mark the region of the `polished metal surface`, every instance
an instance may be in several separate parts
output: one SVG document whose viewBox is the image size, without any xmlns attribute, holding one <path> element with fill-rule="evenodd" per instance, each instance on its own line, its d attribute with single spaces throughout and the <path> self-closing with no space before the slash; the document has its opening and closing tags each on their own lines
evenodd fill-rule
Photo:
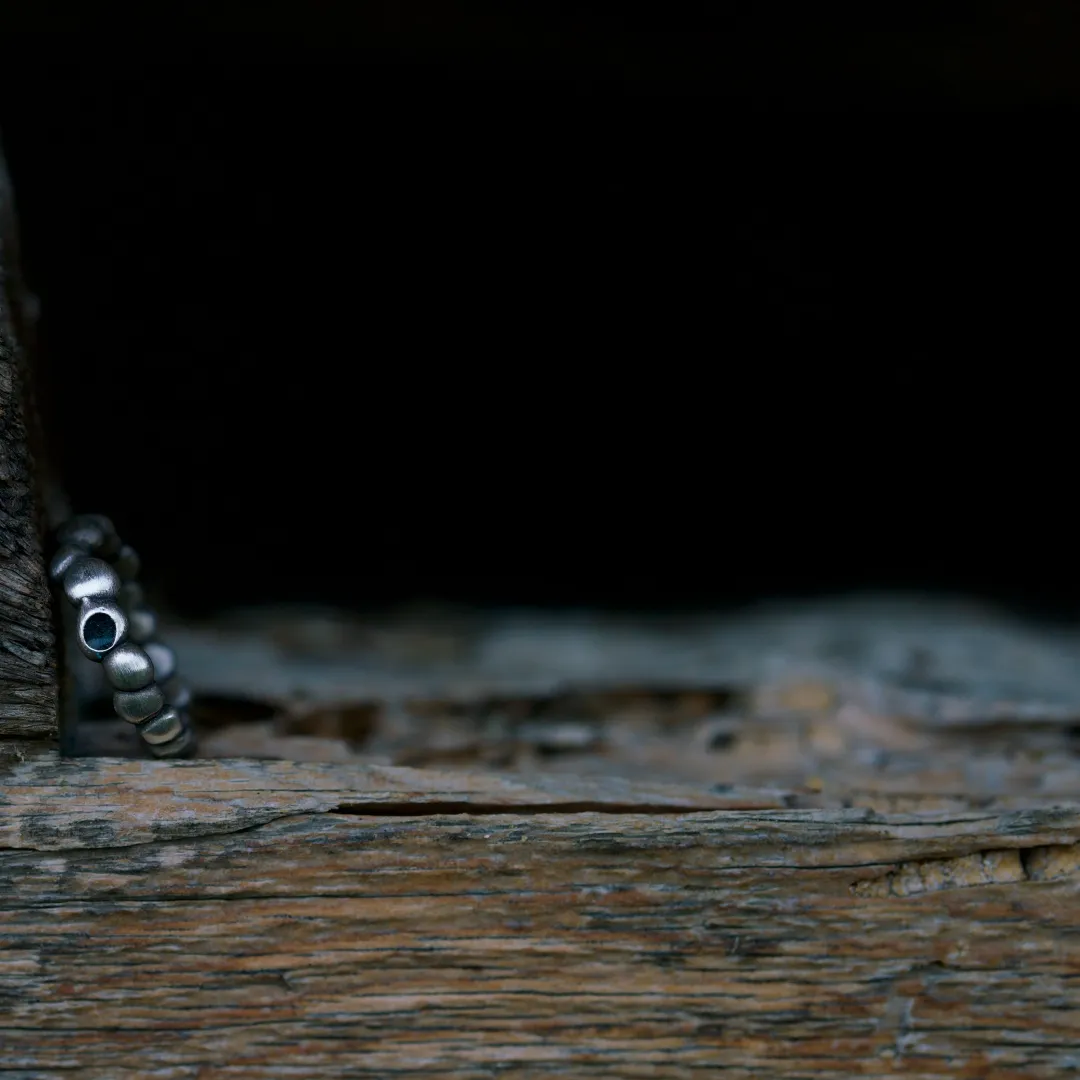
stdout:
<svg viewBox="0 0 1080 1080">
<path fill-rule="evenodd" d="M 77 639 L 80 650 L 91 660 L 100 661 L 106 653 L 126 639 L 128 626 L 126 614 L 114 600 L 90 598 L 81 603 L 77 620 Z"/>
<path fill-rule="evenodd" d="M 85 549 L 74 544 L 63 544 L 56 551 L 50 563 L 49 573 L 52 581 L 60 581 L 66 572 L 77 559 L 85 558 L 87 554 Z"/>
<path fill-rule="evenodd" d="M 101 524 L 94 521 L 85 516 L 81 516 L 72 519 L 57 531 L 57 539 L 64 544 L 72 544 L 81 548 L 87 553 L 96 552 L 105 544 L 106 533 Z"/>
<path fill-rule="evenodd" d="M 108 680 L 114 689 L 127 691 L 143 689 L 154 682 L 154 665 L 146 651 L 136 643 L 128 642 L 117 646 L 105 654 L 102 663 Z"/>
<path fill-rule="evenodd" d="M 92 557 L 84 557 L 74 560 L 64 574 L 62 580 L 63 589 L 66 596 L 72 604 L 77 605 L 88 599 L 112 599 L 116 596 L 120 587 L 120 580 L 115 570 L 104 560 Z"/>
<path fill-rule="evenodd" d="M 182 733 L 184 726 L 183 717 L 178 709 L 170 706 L 165 708 L 138 726 L 138 730 L 142 738 L 148 743 L 156 746 L 177 738 Z"/>
<path fill-rule="evenodd" d="M 113 704 L 118 716 L 136 725 L 142 739 L 156 757 L 178 757 L 191 751 L 195 745 L 187 708 L 192 700 L 189 687 L 176 674 L 176 658 L 173 650 L 156 639 L 157 617 L 146 604 L 143 591 L 135 580 L 141 566 L 133 548 L 121 543 L 110 520 L 101 515 L 81 515 L 68 521 L 57 533 L 59 544 L 50 563 L 50 573 L 70 602 L 78 608 L 76 634 L 78 647 L 89 659 L 102 663 L 106 678 L 114 690 Z"/>
<path fill-rule="evenodd" d="M 152 684 L 140 690 L 115 692 L 113 696 L 114 707 L 118 715 L 125 720 L 136 723 L 151 717 L 165 707 L 164 695 L 156 684 Z"/>
<path fill-rule="evenodd" d="M 63 543 L 72 543 L 85 548 L 88 552 L 111 560 L 119 550 L 120 542 L 111 520 L 104 515 L 94 514 L 83 514 L 70 519 L 58 532 L 58 539 Z"/>
<path fill-rule="evenodd" d="M 171 758 L 183 756 L 194 749 L 195 741 L 193 729 L 184 714 L 180 714 L 182 725 L 182 729 L 178 735 L 170 741 L 160 744 L 149 744 L 151 753 L 160 758 Z"/>
<path fill-rule="evenodd" d="M 101 530 L 104 535 L 116 536 L 116 529 L 111 519 L 105 515 L 95 513 L 77 514 L 67 523 L 72 526 L 83 523 L 95 525 Z"/>
</svg>

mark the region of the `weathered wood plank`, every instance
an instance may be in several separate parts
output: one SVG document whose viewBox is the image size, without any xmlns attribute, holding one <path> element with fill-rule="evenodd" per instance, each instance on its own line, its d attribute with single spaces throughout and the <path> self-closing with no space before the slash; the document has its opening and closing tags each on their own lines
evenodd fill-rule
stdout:
<svg viewBox="0 0 1080 1080">
<path fill-rule="evenodd" d="M 50 595 L 43 563 L 40 536 L 41 527 L 24 410 L 25 370 L 16 335 L 17 318 L 16 281 L 11 263 L 14 257 L 15 233 L 10 184 L 0 154 L 0 748 L 11 740 L 57 737 L 57 675 Z"/>
<path fill-rule="evenodd" d="M 1076 750 L 1080 747 L 1080 636 L 1073 627 L 1037 627 L 981 605 L 880 597 L 772 606 L 736 614 L 704 614 L 679 620 L 619 618 L 601 613 L 430 613 L 376 621 L 344 612 L 307 612 L 272 604 L 200 625 L 171 625 L 167 632 L 198 692 L 202 753 L 212 757 L 266 757 L 407 765 L 453 770 L 604 775 L 705 786 L 732 784 L 816 789 L 835 806 L 848 797 L 916 797 L 1054 800 L 1077 792 Z M 131 733 L 116 725 L 98 744 L 120 757 Z"/>
<path fill-rule="evenodd" d="M 1080 872 L 1080 804 L 1006 813 L 880 814 L 870 810 L 680 810 L 677 800 L 696 800 L 689 787 L 656 813 L 660 792 L 559 778 L 550 785 L 494 775 L 276 763 L 63 762 L 47 755 L 10 767 L 4 776 L 0 869 L 0 1063 L 17 1076 L 126 1078 L 442 1076 L 480 1078 L 556 1075 L 627 1077 L 700 1075 L 802 1077 L 1061 1077 L 1080 1066 L 1080 940 L 1075 931 Z M 589 784 L 608 811 L 567 812 Z"/>
<path fill-rule="evenodd" d="M 61 759 L 53 752 L 8 764 L 0 774 L 0 848 L 59 849 L 143 844 L 156 839 L 214 835 L 309 812 L 346 811 L 387 816 L 440 812 L 605 812 L 670 813 L 688 810 L 784 808 L 786 793 L 763 790 L 712 792 L 687 785 L 631 783 L 613 778 L 535 777 L 528 780 L 489 773 L 452 773 L 387 766 L 348 766 L 236 760 L 172 763 L 147 760 Z"/>
</svg>

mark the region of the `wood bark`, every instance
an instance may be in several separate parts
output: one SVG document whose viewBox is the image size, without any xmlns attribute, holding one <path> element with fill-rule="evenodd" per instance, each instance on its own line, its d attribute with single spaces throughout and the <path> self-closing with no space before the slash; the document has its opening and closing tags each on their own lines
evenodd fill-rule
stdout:
<svg viewBox="0 0 1080 1080">
<path fill-rule="evenodd" d="M 15 265 L 16 239 L 10 184 L 0 155 L 0 751 L 24 739 L 54 739 L 57 734 L 57 680 L 52 605 L 43 562 L 37 481 L 31 453 L 27 411 L 27 360 L 18 337 L 28 318 Z"/>
<path fill-rule="evenodd" d="M 1080 941 L 1076 929 L 1080 803 L 1005 812 L 970 807 L 942 813 L 881 813 L 870 808 L 787 810 L 783 791 L 716 793 L 686 785 L 637 786 L 609 779 L 528 778 L 383 767 L 255 762 L 64 761 L 47 754 L 6 766 L 0 801 L 0 1064 L 6 1076 L 124 1078 L 447 1076 L 457 1078 L 560 1076 L 990 1077 L 1062 1077 L 1080 1068 Z"/>
</svg>

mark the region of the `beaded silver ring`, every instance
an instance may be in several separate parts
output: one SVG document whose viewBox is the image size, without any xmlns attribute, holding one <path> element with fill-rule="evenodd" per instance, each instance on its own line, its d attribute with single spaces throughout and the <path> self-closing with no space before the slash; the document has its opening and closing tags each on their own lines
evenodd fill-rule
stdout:
<svg viewBox="0 0 1080 1080">
<path fill-rule="evenodd" d="M 175 653 L 156 638 L 157 620 L 135 579 L 139 569 L 139 558 L 132 548 L 121 543 L 110 520 L 102 515 L 80 515 L 71 519 L 56 532 L 59 545 L 50 564 L 50 576 L 78 611 L 76 633 L 79 649 L 87 658 L 100 663 L 113 690 L 113 706 L 118 716 L 135 725 L 142 739 L 156 757 L 178 757 L 193 750 L 194 739 L 188 711 L 192 697 L 188 686 L 177 676 Z"/>
</svg>

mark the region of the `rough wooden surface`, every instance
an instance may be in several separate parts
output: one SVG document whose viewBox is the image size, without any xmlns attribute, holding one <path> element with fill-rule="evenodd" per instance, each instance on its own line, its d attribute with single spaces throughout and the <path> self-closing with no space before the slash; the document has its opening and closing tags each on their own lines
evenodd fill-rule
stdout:
<svg viewBox="0 0 1080 1080">
<path fill-rule="evenodd" d="M 956 601 L 873 597 L 793 605 L 773 605 L 735 615 L 646 620 L 602 615 L 424 613 L 376 621 L 335 613 L 263 608 L 206 626 L 171 626 L 167 632 L 198 692 L 203 754 L 418 766 L 469 772 L 492 769 L 529 778 L 572 774 L 697 786 L 753 785 L 787 789 L 805 807 L 944 810 L 972 805 L 1021 808 L 1047 805 L 1076 796 L 1080 722 L 1080 636 L 1073 627 L 1032 625 L 987 607 Z M 113 753 L 138 752 L 126 725 L 100 726 L 101 743 Z"/>
<path fill-rule="evenodd" d="M 15 237 L 10 186 L 0 155 L 0 748 L 14 740 L 41 738 L 51 739 L 57 736 L 57 675 L 50 597 L 42 557 L 36 485 L 30 455 L 24 404 L 25 379 L 24 360 L 15 337 L 20 318 L 12 267 Z"/>
<path fill-rule="evenodd" d="M 0 1061 L 4 1076 L 108 1078 L 506 1076 L 1061 1077 L 1080 1068 L 1080 938 L 1076 934 L 1080 803 L 1001 813 L 975 809 L 922 813 L 777 808 L 777 791 L 731 793 L 726 811 L 713 792 L 561 780 L 534 785 L 519 778 L 342 765 L 233 762 L 62 761 L 46 755 L 7 766 L 0 791 Z"/>
<path fill-rule="evenodd" d="M 677 813 L 684 810 L 784 808 L 784 793 L 754 790 L 717 792 L 685 786 L 555 776 L 530 780 L 484 773 L 465 774 L 379 766 L 348 766 L 238 760 L 222 762 L 198 761 L 176 766 L 146 760 L 64 759 L 52 753 L 9 764 L 4 770 L 0 804 L 0 845 L 6 848 L 130 846 L 159 839 L 235 831 L 296 814 L 341 811 L 388 816 L 424 812 L 611 812 Z"/>
<path fill-rule="evenodd" d="M 982 609 L 875 601 L 782 609 L 680 624 L 531 615 L 383 620 L 269 609 L 169 632 L 199 693 L 204 759 L 170 764 L 129 758 L 63 760 L 44 750 L 8 756 L 0 773 L 0 1076 L 113 1078 L 681 1076 L 1057 1078 L 1080 1070 L 1080 939 L 1075 932 L 1080 874 L 1080 682 L 1075 631 L 1026 626 Z M 86 716 L 84 748 L 130 745 L 130 726 Z M 100 668 L 84 664 L 88 694 Z"/>
</svg>

